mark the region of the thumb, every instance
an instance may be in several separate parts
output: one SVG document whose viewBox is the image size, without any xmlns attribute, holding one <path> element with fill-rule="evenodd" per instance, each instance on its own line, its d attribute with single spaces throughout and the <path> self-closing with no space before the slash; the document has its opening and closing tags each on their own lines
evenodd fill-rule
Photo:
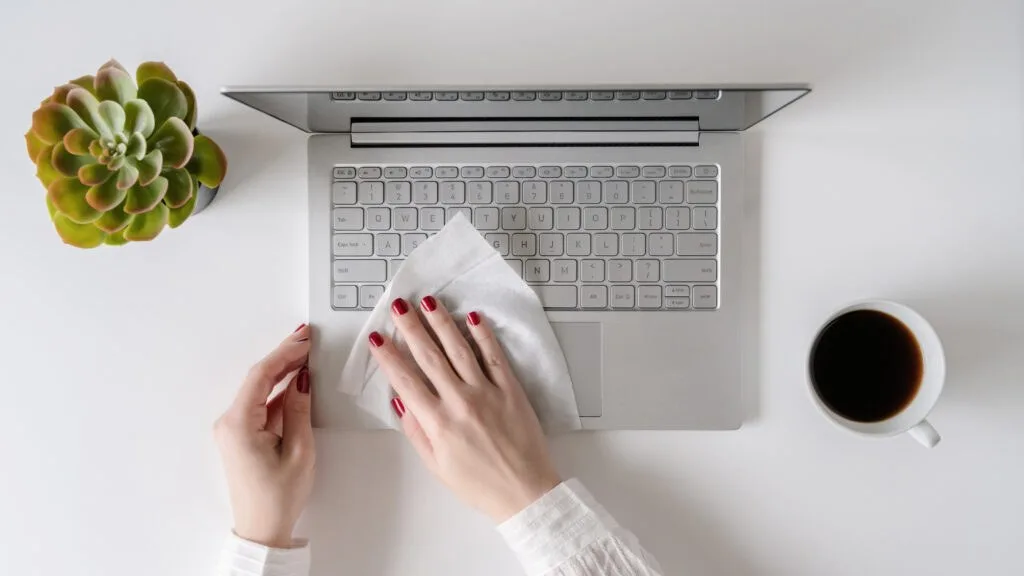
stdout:
<svg viewBox="0 0 1024 576">
<path fill-rule="evenodd" d="M 307 458 L 313 454 L 314 446 L 314 440 L 311 422 L 311 394 L 310 377 L 308 367 L 303 367 L 290 384 L 284 400 L 282 435 L 282 454 L 287 459 L 300 459 Z"/>
<path fill-rule="evenodd" d="M 407 410 L 401 398 L 396 396 L 391 401 L 392 408 L 401 421 L 402 430 L 416 451 L 427 465 L 431 467 L 434 461 L 433 448 L 429 439 L 418 420 L 412 412 Z"/>
</svg>

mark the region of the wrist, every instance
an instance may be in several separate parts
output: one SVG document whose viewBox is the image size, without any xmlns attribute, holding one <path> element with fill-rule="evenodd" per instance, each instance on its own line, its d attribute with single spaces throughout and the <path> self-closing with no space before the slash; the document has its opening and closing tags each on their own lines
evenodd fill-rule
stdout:
<svg viewBox="0 0 1024 576">
<path fill-rule="evenodd" d="M 527 482 L 521 483 L 513 495 L 506 500 L 506 504 L 492 516 L 496 523 L 502 523 L 535 503 L 563 482 L 561 477 L 554 472 L 546 475 L 534 478 Z"/>
<path fill-rule="evenodd" d="M 298 547 L 292 535 L 292 530 L 264 530 L 235 527 L 233 531 L 235 535 L 244 540 L 270 548 L 277 549 L 289 549 Z"/>
</svg>

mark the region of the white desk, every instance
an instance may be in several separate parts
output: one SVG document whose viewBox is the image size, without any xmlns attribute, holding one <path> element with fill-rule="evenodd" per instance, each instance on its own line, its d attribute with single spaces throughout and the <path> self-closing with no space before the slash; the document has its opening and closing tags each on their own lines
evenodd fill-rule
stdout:
<svg viewBox="0 0 1024 576">
<path fill-rule="evenodd" d="M 304 318 L 307 297 L 304 136 L 218 96 L 222 84 L 426 83 L 747 82 L 807 81 L 816 91 L 749 135 L 753 184 L 747 225 L 759 248 L 745 264 L 759 294 L 749 382 L 751 417 L 739 433 L 588 433 L 557 439 L 553 447 L 564 473 L 579 475 L 663 563 L 669 574 L 793 575 L 1020 574 L 1024 569 L 1024 460 L 1024 353 L 1024 108 L 1021 4 L 1015 0 L 962 2 L 954 9 L 929 0 L 847 2 L 728 0 L 606 2 L 577 0 L 559 16 L 549 1 L 453 2 L 317 1 L 300 10 L 293 3 L 243 0 L 156 2 L 110 0 L 92 5 L 65 1 L 7 3 L 0 32 L 5 78 L 0 119 L 5 215 L 0 231 L 0 349 L 5 410 L 0 419 L 0 575 L 156 576 L 209 573 L 230 518 L 209 425 L 231 398 L 245 369 Z M 165 59 L 198 90 L 202 128 L 221 141 L 233 163 L 226 188 L 208 212 L 151 244 L 84 252 L 61 246 L 47 221 L 42 194 L 20 140 L 35 105 L 56 83 L 91 71 L 113 54 L 132 67 L 146 59 Z M 465 510 L 429 478 L 398 434 L 319 434 L 320 472 L 308 520 L 318 575 L 519 575 L 511 556 L 483 519 Z M 835 429 L 814 411 L 805 391 L 805 349 L 820 319 L 846 301 L 876 294 L 914 305 L 933 322 L 947 345 L 951 379 L 932 419 L 946 439 L 932 452 L 906 438 L 869 442 Z"/>
</svg>

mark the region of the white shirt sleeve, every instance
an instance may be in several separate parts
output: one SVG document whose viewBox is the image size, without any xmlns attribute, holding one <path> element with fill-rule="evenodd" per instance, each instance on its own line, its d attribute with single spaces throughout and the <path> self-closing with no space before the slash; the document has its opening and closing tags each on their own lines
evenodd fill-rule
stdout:
<svg viewBox="0 0 1024 576">
<path fill-rule="evenodd" d="M 641 546 L 633 534 L 620 526 L 583 486 L 578 480 L 572 479 L 561 484 L 498 527 L 499 532 L 519 559 L 528 576 L 663 576 L 660 566 Z"/>
<path fill-rule="evenodd" d="M 310 569 L 310 552 L 308 542 L 299 540 L 295 542 L 302 547 L 287 549 L 275 549 L 240 538 L 232 533 L 225 544 L 216 576 L 308 576 Z"/>
</svg>

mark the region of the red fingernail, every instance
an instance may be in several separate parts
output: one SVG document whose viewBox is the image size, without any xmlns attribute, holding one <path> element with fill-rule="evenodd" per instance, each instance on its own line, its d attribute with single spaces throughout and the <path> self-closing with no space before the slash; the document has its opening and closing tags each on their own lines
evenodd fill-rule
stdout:
<svg viewBox="0 0 1024 576">
<path fill-rule="evenodd" d="M 404 404 L 399 397 L 396 397 L 391 400 L 391 405 L 394 411 L 399 418 L 403 417 L 406 411 Z"/>
<path fill-rule="evenodd" d="M 374 331 L 369 336 L 369 341 L 373 347 L 378 348 L 384 344 L 384 340 L 382 336 L 378 332 Z"/>
<path fill-rule="evenodd" d="M 308 325 L 304 323 L 302 323 L 292 332 L 295 333 L 301 330 Z"/>
<path fill-rule="evenodd" d="M 408 312 L 408 305 L 406 301 L 402 298 L 398 298 L 393 301 L 392 305 L 392 309 L 395 314 L 401 316 Z"/>
<path fill-rule="evenodd" d="M 436 311 L 437 303 L 434 297 L 429 294 L 422 299 L 421 304 L 424 309 L 429 312 Z"/>
<path fill-rule="evenodd" d="M 467 318 L 470 325 L 477 326 L 480 322 L 480 318 L 479 314 L 475 311 L 468 312 Z"/>
<path fill-rule="evenodd" d="M 310 390 L 310 385 L 309 372 L 307 367 L 303 367 L 300 371 L 298 375 L 296 387 L 299 392 L 303 394 L 308 394 Z"/>
</svg>

